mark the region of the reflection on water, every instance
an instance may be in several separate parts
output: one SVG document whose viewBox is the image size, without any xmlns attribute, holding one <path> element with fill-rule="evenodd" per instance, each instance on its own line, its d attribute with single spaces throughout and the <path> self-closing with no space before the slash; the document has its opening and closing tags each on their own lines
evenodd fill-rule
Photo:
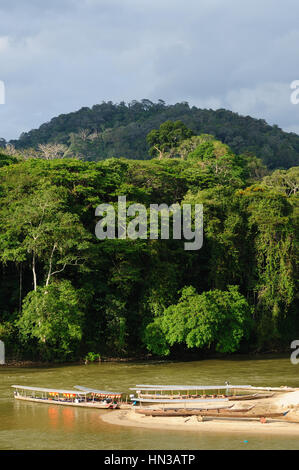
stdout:
<svg viewBox="0 0 299 470">
<path fill-rule="evenodd" d="M 58 427 L 58 422 L 59 416 L 58 409 L 54 407 L 50 406 L 49 405 L 48 410 L 49 424 L 49 428 L 54 429 Z"/>
<path fill-rule="evenodd" d="M 69 430 L 67 431 L 72 431 L 74 427 L 75 418 L 75 414 L 73 409 L 72 408 L 64 407 L 63 406 L 62 411 L 63 425 L 64 429 Z"/>
<path fill-rule="evenodd" d="M 299 449 L 298 438 L 290 436 L 284 437 L 274 436 L 249 435 L 245 433 L 223 434 L 214 434 L 199 432 L 153 430 L 110 425 L 101 421 L 101 415 L 112 411 L 49 405 L 14 400 L 11 385 L 16 384 L 56 388 L 71 388 L 75 385 L 84 385 L 96 388 L 120 391 L 130 394 L 129 388 L 137 383 L 168 384 L 223 384 L 227 379 L 231 383 L 272 386 L 288 385 L 299 387 L 299 366 L 292 365 L 288 358 L 273 358 L 263 357 L 254 359 L 212 360 L 188 362 L 104 363 L 91 365 L 36 368 L 0 368 L 0 449 L 128 449 L 269 449 Z"/>
</svg>

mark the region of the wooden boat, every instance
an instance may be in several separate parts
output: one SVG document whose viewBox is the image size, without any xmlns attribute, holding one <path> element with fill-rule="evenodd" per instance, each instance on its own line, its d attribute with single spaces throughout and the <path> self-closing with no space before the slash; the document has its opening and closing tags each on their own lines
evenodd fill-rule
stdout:
<svg viewBox="0 0 299 470">
<path fill-rule="evenodd" d="M 282 392 L 282 393 L 286 392 L 290 392 L 299 390 L 299 388 L 290 387 L 286 386 L 274 387 L 270 387 L 252 386 L 248 386 L 246 387 L 242 387 L 242 390 L 251 391 L 255 391 L 278 392 Z M 234 386 L 235 391 L 236 390 L 240 390 L 238 386 Z"/>
<path fill-rule="evenodd" d="M 157 398 L 172 399 L 203 398 L 226 398 L 229 392 L 237 389 L 246 389 L 251 386 L 243 386 L 239 385 L 235 386 L 225 384 L 225 385 L 204 386 L 184 385 L 137 385 L 129 390 L 135 391 L 140 398 L 157 399 Z M 219 393 L 222 389 L 226 393 Z"/>
<path fill-rule="evenodd" d="M 200 416 L 215 417 L 239 418 L 253 418 L 257 419 L 264 418 L 272 418 L 272 419 L 281 417 L 285 416 L 288 412 L 260 412 L 256 413 L 248 411 L 242 412 L 242 410 L 237 411 L 237 412 L 233 410 L 229 410 L 221 412 L 218 412 L 214 410 L 207 410 L 209 411 L 204 411 L 200 413 Z"/>
<path fill-rule="evenodd" d="M 259 393 L 244 395 L 232 395 L 228 396 L 224 394 L 218 395 L 167 395 L 139 393 L 139 398 L 144 399 L 151 401 L 159 401 L 160 399 L 175 400 L 191 400 L 191 401 L 196 399 L 207 400 L 222 399 L 226 399 L 230 401 L 241 401 L 268 398 L 273 397 L 274 393 L 263 394 Z"/>
<path fill-rule="evenodd" d="M 250 389 L 250 385 L 232 385 L 227 384 L 223 385 L 136 385 L 136 388 L 130 388 L 138 394 L 138 401 L 145 403 L 153 402 L 167 403 L 167 400 L 173 400 L 175 404 L 179 400 L 188 401 L 197 400 L 195 401 L 214 400 L 230 400 L 234 401 L 249 400 L 268 398 L 274 395 L 274 393 L 255 393 L 239 395 L 235 395 L 237 390 L 246 390 Z M 231 391 L 234 394 L 230 395 Z M 209 393 L 214 392 L 213 395 Z"/>
<path fill-rule="evenodd" d="M 187 411 L 191 411 L 210 410 L 228 410 L 233 408 L 234 406 L 234 404 L 230 405 L 217 407 L 199 408 L 166 408 L 164 407 L 159 409 L 166 411 L 177 411 L 182 410 Z M 253 404 L 250 408 L 250 409 L 254 407 L 254 405 Z M 143 408 L 148 410 L 152 408 L 150 408 Z"/>
<path fill-rule="evenodd" d="M 251 389 L 251 385 L 231 385 L 227 383 L 224 385 L 209 385 L 205 386 L 201 385 L 142 385 L 140 384 L 130 390 L 138 390 L 143 391 L 141 390 L 148 391 L 148 390 L 155 391 L 171 391 L 175 390 L 179 391 L 186 390 L 198 390 L 196 391 L 203 390 L 203 391 L 210 390 L 220 390 L 224 389 L 229 390 L 241 389 L 239 390 L 245 389 L 243 390 Z"/>
<path fill-rule="evenodd" d="M 191 399 L 189 400 L 196 399 L 202 399 L 209 400 L 207 399 L 226 398 L 230 398 L 223 394 L 221 395 L 202 395 L 196 394 L 198 395 L 193 395 L 187 394 L 189 395 L 183 394 L 179 395 L 179 394 L 174 395 L 164 394 L 163 395 L 157 394 L 145 394 L 141 393 L 138 395 L 140 399 L 141 398 L 154 400 L 156 401 L 161 398 L 163 399 L 174 400 L 182 400 Z"/>
<path fill-rule="evenodd" d="M 79 391 L 75 390 L 67 390 L 33 387 L 18 385 L 11 385 L 15 390 L 14 397 L 19 400 L 29 401 L 47 404 L 94 408 L 105 409 L 115 409 L 120 407 L 120 403 L 118 400 L 122 395 L 122 393 L 101 391 L 97 390 L 98 391 L 88 389 Z"/>
<path fill-rule="evenodd" d="M 273 419 L 277 418 L 281 418 L 289 412 L 259 412 L 257 413 L 251 412 L 252 406 L 248 409 L 231 410 L 225 409 L 213 409 L 207 410 L 209 409 L 202 410 L 198 409 L 190 410 L 178 409 L 170 410 L 152 409 L 136 410 L 136 412 L 143 414 L 147 416 L 156 417 L 183 417 L 194 416 L 207 417 L 226 418 L 265 419 L 269 418 Z"/>
<path fill-rule="evenodd" d="M 239 395 L 235 394 L 237 390 L 250 390 L 251 386 L 232 385 L 226 384 L 224 385 L 195 386 L 193 385 L 136 385 L 136 387 L 130 389 L 137 393 L 136 401 L 142 403 L 180 403 L 212 401 L 235 401 L 250 400 L 268 398 L 274 395 L 274 393 L 255 393 Z"/>
<path fill-rule="evenodd" d="M 181 416 L 200 416 L 207 412 L 211 412 L 217 415 L 222 415 L 229 412 L 233 411 L 236 413 L 249 412 L 254 406 L 254 405 L 250 407 L 231 410 L 232 406 L 219 408 L 194 408 L 190 409 L 180 408 L 155 409 L 146 408 L 140 409 L 135 408 L 135 412 L 147 416 L 166 416 L 170 417 Z"/>
<path fill-rule="evenodd" d="M 194 403 L 192 404 L 199 403 L 216 403 L 229 402 L 228 398 L 219 398 L 215 397 L 215 398 L 211 397 L 205 398 L 164 398 L 164 396 L 160 396 L 162 397 L 156 397 L 156 399 L 139 398 L 139 397 L 132 399 L 136 403 L 141 403 L 151 404 L 155 403 L 164 404 L 169 404 L 174 403 L 183 405 L 189 403 L 187 404 Z"/>
<path fill-rule="evenodd" d="M 228 400 L 233 401 L 254 400 L 259 399 L 271 398 L 270 397 L 274 396 L 274 393 L 270 393 L 266 394 L 257 393 L 255 394 L 248 395 L 230 396 L 229 395 Z"/>
<path fill-rule="evenodd" d="M 131 390 L 155 390 L 159 391 L 164 390 L 218 390 L 222 389 L 231 390 L 253 391 L 280 392 L 289 392 L 299 390 L 299 388 L 295 388 L 286 386 L 274 387 L 266 387 L 247 385 L 232 385 L 227 382 L 224 386 L 214 385 L 216 386 L 197 386 L 191 385 L 193 386 L 169 385 L 154 385 L 146 384 L 148 385 L 140 384 L 136 385 L 136 388 L 132 388 Z"/>
</svg>

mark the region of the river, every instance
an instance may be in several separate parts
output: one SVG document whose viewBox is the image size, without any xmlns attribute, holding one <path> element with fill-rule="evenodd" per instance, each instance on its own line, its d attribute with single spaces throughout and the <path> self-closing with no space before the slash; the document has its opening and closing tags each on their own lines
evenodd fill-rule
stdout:
<svg viewBox="0 0 299 470">
<path fill-rule="evenodd" d="M 298 436 L 271 436 L 221 433 L 215 434 L 186 431 L 169 431 L 107 425 L 101 419 L 101 414 L 114 411 L 84 409 L 26 402 L 14 400 L 11 385 L 16 384 L 65 389 L 71 388 L 75 385 L 82 385 L 94 388 L 129 393 L 129 388 L 141 383 L 162 384 L 222 384 L 227 380 L 232 384 L 272 386 L 286 385 L 299 387 L 299 366 L 292 365 L 289 358 L 281 358 L 265 356 L 250 358 L 246 357 L 221 360 L 206 360 L 191 362 L 165 362 L 115 363 L 107 362 L 85 365 L 70 365 L 47 367 L 0 367 L 0 450 L 29 449 L 80 449 L 131 450 L 152 449 L 156 450 L 237 449 L 299 449 Z"/>
</svg>

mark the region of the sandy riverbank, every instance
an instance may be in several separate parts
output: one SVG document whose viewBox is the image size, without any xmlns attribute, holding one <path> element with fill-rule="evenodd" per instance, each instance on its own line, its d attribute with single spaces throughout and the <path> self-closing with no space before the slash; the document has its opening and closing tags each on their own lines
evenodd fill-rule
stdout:
<svg viewBox="0 0 299 470">
<path fill-rule="evenodd" d="M 261 411 L 283 411 L 290 410 L 285 418 L 277 420 L 272 420 L 268 419 L 266 423 L 262 423 L 257 419 L 246 419 L 216 418 L 207 417 L 202 421 L 198 421 L 197 416 L 185 417 L 155 417 L 145 416 L 139 413 L 135 413 L 135 409 L 127 410 L 116 410 L 112 412 L 101 415 L 101 419 L 105 422 L 110 424 L 123 426 L 182 431 L 222 433 L 240 433 L 244 434 L 253 433 L 284 435 L 299 435 L 299 392 L 294 392 L 290 393 L 278 394 L 269 399 L 257 400 L 250 401 L 250 405 L 255 405 L 255 409 L 257 413 Z M 241 402 L 235 402 L 235 406 L 240 408 Z M 249 402 L 243 402 L 242 407 L 248 406 Z"/>
</svg>

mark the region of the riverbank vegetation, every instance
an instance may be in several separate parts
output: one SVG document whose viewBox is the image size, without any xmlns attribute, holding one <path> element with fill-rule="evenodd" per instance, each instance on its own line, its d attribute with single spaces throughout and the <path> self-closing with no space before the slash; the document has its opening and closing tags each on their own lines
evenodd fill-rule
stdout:
<svg viewBox="0 0 299 470">
<path fill-rule="evenodd" d="M 92 355 L 124 357 L 149 353 L 163 357 L 188 351 L 198 352 L 215 351 L 223 353 L 282 350 L 298 337 L 299 327 L 297 283 L 298 255 L 298 167 L 269 171 L 258 157 L 247 153 L 236 153 L 227 145 L 208 134 L 198 134 L 181 123 L 167 122 L 148 134 L 147 142 L 154 158 L 150 160 L 114 158 L 98 161 L 85 161 L 56 154 L 56 158 L 35 158 L 36 154 L 0 154 L 0 339 L 4 340 L 10 357 L 51 361 L 77 360 Z M 126 195 L 128 205 L 138 201 L 148 208 L 150 204 L 204 204 L 204 236 L 202 249 L 195 251 L 184 251 L 184 240 L 116 239 L 98 240 L 94 233 L 96 223 L 95 208 L 102 203 L 116 203 L 119 195 Z"/>
</svg>

